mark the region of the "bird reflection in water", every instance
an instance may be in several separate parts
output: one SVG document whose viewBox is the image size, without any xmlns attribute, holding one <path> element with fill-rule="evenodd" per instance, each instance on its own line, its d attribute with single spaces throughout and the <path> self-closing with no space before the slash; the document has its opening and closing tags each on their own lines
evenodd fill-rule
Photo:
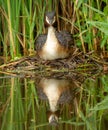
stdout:
<svg viewBox="0 0 108 130">
<path fill-rule="evenodd" d="M 39 83 L 37 89 L 38 95 L 40 99 L 44 100 L 48 100 L 50 109 L 47 113 L 48 117 L 48 120 L 51 125 L 57 125 L 59 121 L 60 112 L 59 109 L 59 105 L 62 104 L 73 102 L 74 102 L 75 96 L 77 92 L 77 88 L 78 88 L 75 83 L 75 82 L 71 80 L 61 79 L 55 79 L 43 78 Z"/>
</svg>

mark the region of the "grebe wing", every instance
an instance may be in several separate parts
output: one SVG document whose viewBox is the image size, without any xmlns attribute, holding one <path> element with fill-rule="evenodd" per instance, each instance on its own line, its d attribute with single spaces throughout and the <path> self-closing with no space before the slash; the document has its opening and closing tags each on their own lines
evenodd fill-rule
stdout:
<svg viewBox="0 0 108 130">
<path fill-rule="evenodd" d="M 66 31 L 59 31 L 61 32 L 56 32 L 56 36 L 61 45 L 65 46 L 66 47 L 70 47 L 74 45 L 74 39 L 71 33 L 70 33 Z"/>
<path fill-rule="evenodd" d="M 46 41 L 47 37 L 47 35 L 46 34 L 43 34 L 39 35 L 36 41 L 35 49 L 36 51 L 41 50 Z"/>
</svg>

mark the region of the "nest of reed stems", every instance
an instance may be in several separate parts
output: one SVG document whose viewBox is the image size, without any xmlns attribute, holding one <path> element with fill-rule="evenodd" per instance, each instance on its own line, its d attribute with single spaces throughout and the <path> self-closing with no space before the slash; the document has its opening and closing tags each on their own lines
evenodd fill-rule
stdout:
<svg viewBox="0 0 108 130">
<path fill-rule="evenodd" d="M 64 73 L 69 72 L 67 73 L 76 72 L 85 72 L 90 71 L 94 72 L 98 71 L 99 72 L 104 70 L 108 70 L 108 63 L 101 58 L 94 56 L 94 54 L 95 53 L 91 52 L 85 54 L 76 49 L 72 55 L 68 58 L 64 59 L 59 59 L 51 61 L 45 61 L 41 59 L 37 56 L 30 56 L 24 57 L 20 59 L 10 62 L 6 64 L 1 65 L 0 68 L 1 71 L 12 72 L 16 73 L 27 72 L 34 71 L 38 73 L 47 73 L 45 72 L 52 73 L 57 73 L 62 72 Z"/>
</svg>

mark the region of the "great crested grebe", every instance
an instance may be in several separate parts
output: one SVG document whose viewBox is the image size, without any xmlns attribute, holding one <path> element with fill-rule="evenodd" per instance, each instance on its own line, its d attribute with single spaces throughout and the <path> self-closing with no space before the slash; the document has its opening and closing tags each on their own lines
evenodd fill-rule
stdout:
<svg viewBox="0 0 108 130">
<path fill-rule="evenodd" d="M 54 25 L 56 21 L 55 11 L 51 11 L 53 12 L 47 12 L 45 15 L 45 24 L 46 24 L 48 28 L 48 32 L 47 34 L 43 34 L 39 35 L 36 41 L 35 50 L 36 48 L 37 53 L 39 56 L 41 58 L 45 60 L 49 60 L 62 59 L 68 57 L 72 51 L 72 45 L 74 44 L 74 40 L 72 36 L 72 34 L 70 34 L 70 33 L 66 31 L 62 31 L 58 32 L 55 30 Z"/>
</svg>

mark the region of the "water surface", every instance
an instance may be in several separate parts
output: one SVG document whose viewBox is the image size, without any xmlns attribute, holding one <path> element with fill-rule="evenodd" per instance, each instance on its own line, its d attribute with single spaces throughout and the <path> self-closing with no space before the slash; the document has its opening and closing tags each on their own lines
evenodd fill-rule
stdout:
<svg viewBox="0 0 108 130">
<path fill-rule="evenodd" d="M 0 129 L 3 130 L 52 130 L 50 129 L 57 130 L 107 130 L 108 126 L 108 74 L 101 73 L 103 74 L 99 74 L 90 76 L 82 76 L 77 74 L 73 76 L 48 76 L 46 77 L 41 75 L 35 76 L 25 76 L 9 75 L 1 74 L 0 77 Z"/>
</svg>

